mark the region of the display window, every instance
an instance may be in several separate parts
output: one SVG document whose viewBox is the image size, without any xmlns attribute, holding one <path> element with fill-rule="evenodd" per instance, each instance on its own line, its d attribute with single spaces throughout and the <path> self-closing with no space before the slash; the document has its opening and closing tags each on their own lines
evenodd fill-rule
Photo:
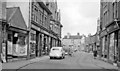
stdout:
<svg viewBox="0 0 120 71">
<path fill-rule="evenodd" d="M 114 33 L 110 34 L 110 38 L 109 51 L 109 59 L 112 61 L 114 61 Z"/>
<path fill-rule="evenodd" d="M 32 30 L 31 29 L 30 40 L 30 54 L 35 54 L 36 41 L 36 31 Z"/>
</svg>

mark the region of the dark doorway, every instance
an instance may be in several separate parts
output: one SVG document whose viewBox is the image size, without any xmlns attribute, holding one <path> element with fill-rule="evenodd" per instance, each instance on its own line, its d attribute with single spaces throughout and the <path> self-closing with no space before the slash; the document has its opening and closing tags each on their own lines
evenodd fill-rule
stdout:
<svg viewBox="0 0 120 71">
<path fill-rule="evenodd" d="M 39 48 L 38 50 L 39 46 L 38 44 L 39 42 L 39 32 L 36 32 L 36 57 L 40 56 L 39 55 Z"/>
<path fill-rule="evenodd" d="M 43 55 L 42 54 L 42 35 L 40 33 L 39 44 L 39 56 Z"/>
<path fill-rule="evenodd" d="M 44 48 L 43 46 L 44 56 L 46 53 L 46 37 L 44 37 Z"/>
</svg>

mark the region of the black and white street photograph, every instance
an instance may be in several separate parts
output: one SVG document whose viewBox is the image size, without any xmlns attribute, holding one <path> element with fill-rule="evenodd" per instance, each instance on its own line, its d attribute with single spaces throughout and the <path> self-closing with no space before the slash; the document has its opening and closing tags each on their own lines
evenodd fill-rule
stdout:
<svg viewBox="0 0 120 71">
<path fill-rule="evenodd" d="M 0 0 L 0 70 L 3 71 L 75 71 L 120 71 L 120 0 Z"/>
</svg>

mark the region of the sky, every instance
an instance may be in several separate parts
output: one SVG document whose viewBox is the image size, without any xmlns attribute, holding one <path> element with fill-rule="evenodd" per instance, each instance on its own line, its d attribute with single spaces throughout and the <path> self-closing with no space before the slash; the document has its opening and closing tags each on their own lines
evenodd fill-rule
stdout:
<svg viewBox="0 0 120 71">
<path fill-rule="evenodd" d="M 58 6 L 60 10 L 61 14 L 61 24 L 63 25 L 62 32 L 62 37 L 65 37 L 63 36 L 68 34 L 66 33 L 70 33 L 72 35 L 77 35 L 75 34 L 80 33 L 82 36 L 82 34 L 87 35 L 91 33 L 92 35 L 96 33 L 97 29 L 97 19 L 99 18 L 100 12 L 100 0 L 57 0 L 58 2 Z"/>
</svg>

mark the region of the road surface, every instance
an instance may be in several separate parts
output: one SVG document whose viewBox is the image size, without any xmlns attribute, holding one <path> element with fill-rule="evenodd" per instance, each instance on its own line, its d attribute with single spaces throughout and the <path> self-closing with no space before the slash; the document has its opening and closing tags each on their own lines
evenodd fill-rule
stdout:
<svg viewBox="0 0 120 71">
<path fill-rule="evenodd" d="M 100 60 L 96 59 L 93 58 L 92 54 L 83 52 L 76 52 L 72 57 L 70 56 L 66 56 L 65 59 L 49 59 L 49 57 L 47 57 L 47 58 L 43 60 L 39 60 L 39 58 L 33 61 L 33 63 L 25 65 L 21 67 L 16 71 L 19 71 L 25 69 L 78 69 L 82 70 L 86 69 L 90 70 L 94 71 L 92 70 L 103 71 L 115 71 L 113 70 L 109 70 L 111 69 L 115 69 L 117 68 L 112 65 L 108 63 L 106 63 Z"/>
</svg>

